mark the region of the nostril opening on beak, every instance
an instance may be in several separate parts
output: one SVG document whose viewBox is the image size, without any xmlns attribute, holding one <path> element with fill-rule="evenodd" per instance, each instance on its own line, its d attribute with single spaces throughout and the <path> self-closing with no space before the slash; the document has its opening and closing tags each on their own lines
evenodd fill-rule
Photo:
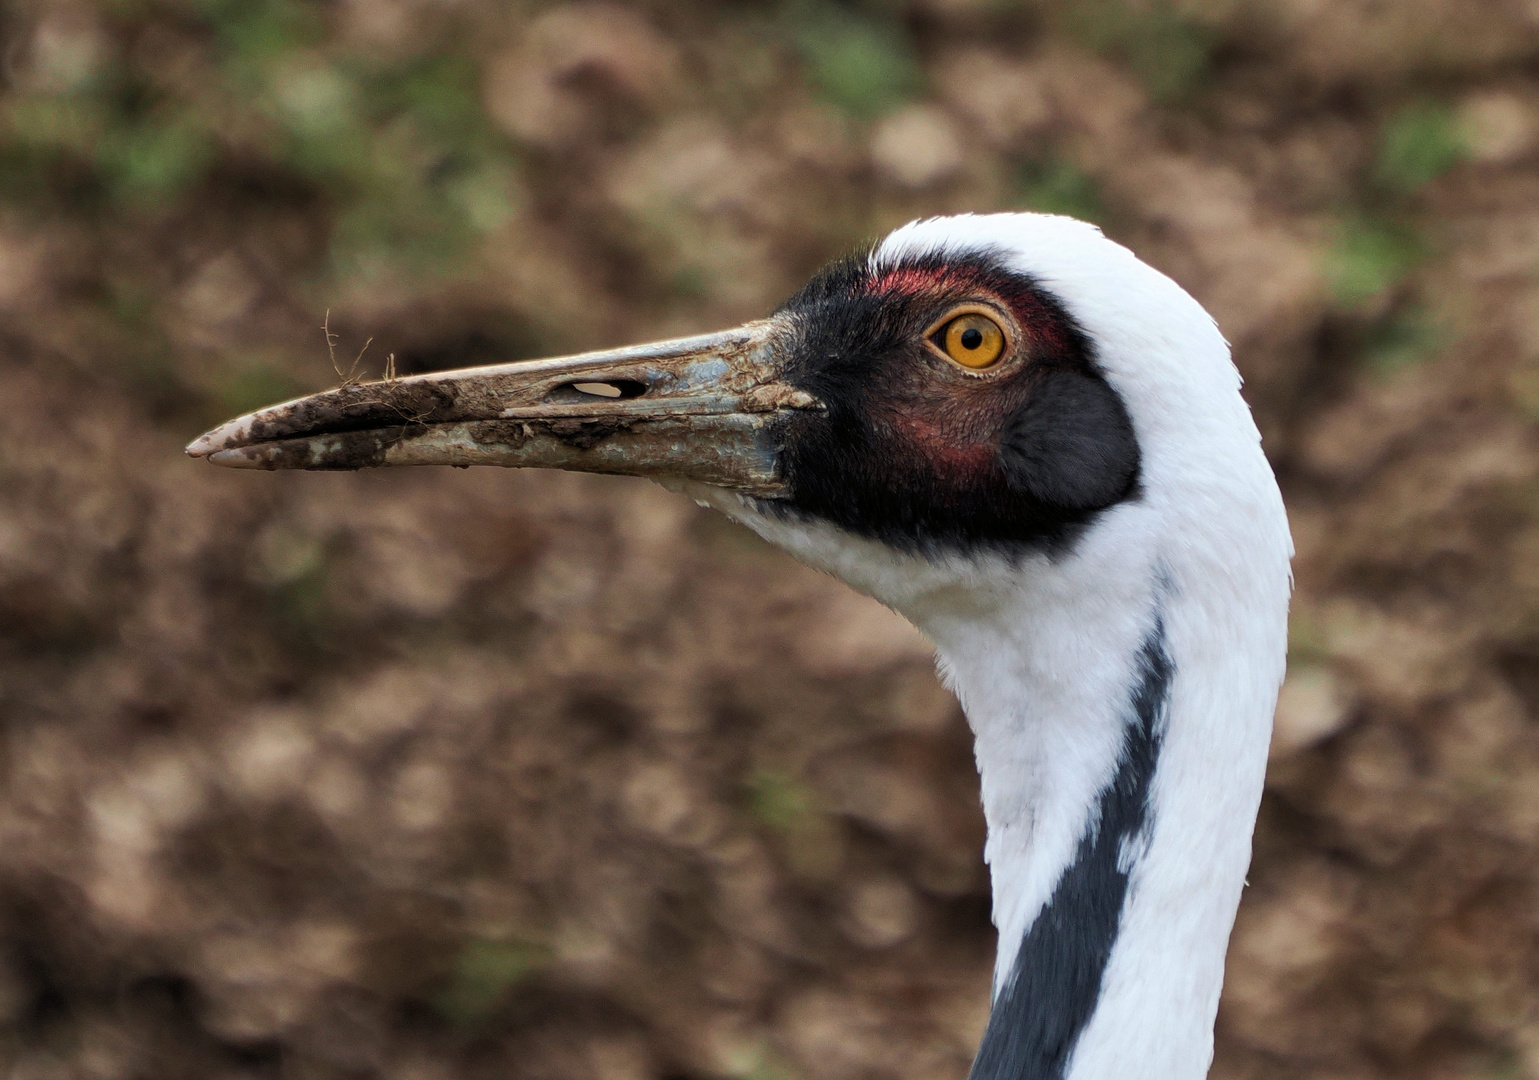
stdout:
<svg viewBox="0 0 1539 1080">
<path fill-rule="evenodd" d="M 647 388 L 644 383 L 632 380 L 595 380 L 564 384 L 554 389 L 546 400 L 552 403 L 573 403 L 596 398 L 614 400 L 636 399 L 646 393 Z"/>
</svg>

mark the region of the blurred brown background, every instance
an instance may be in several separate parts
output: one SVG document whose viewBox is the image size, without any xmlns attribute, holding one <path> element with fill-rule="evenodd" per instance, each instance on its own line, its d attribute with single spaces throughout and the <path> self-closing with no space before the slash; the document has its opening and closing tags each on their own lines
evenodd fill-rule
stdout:
<svg viewBox="0 0 1539 1080">
<path fill-rule="evenodd" d="M 0 11 L 0 1060 L 13 1078 L 517 1078 L 612 1080 L 962 1078 L 986 1014 L 992 935 L 967 730 L 902 621 L 644 481 L 489 470 L 303 476 L 224 473 L 182 458 L 182 443 L 232 414 L 383 366 L 414 372 L 714 329 L 766 313 L 822 261 L 921 213 L 1032 207 L 1089 217 L 1185 285 L 1215 313 L 1232 342 L 1288 500 L 1298 547 L 1292 667 L 1219 1025 L 1216 1078 L 1539 1077 L 1539 51 L 1535 0 L 850 0 L 540 4 L 491 0 L 13 0 Z"/>
</svg>

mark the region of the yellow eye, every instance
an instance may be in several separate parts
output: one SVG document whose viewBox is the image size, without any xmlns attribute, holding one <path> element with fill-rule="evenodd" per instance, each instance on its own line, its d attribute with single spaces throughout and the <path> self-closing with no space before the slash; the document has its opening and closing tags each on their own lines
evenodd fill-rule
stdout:
<svg viewBox="0 0 1539 1080">
<path fill-rule="evenodd" d="M 994 320 L 981 313 L 973 312 L 957 316 L 945 324 L 937 335 L 937 344 L 950 359 L 967 368 L 976 370 L 987 368 L 998 362 L 1005 350 L 1006 338 L 1003 330 Z"/>
</svg>

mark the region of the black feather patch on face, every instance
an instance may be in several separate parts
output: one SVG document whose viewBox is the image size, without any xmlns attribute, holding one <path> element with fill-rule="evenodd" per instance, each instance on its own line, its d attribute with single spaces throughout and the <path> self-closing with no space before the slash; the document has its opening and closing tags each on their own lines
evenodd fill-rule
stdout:
<svg viewBox="0 0 1539 1080">
<path fill-rule="evenodd" d="M 789 507 L 901 549 L 924 552 L 1029 546 L 1057 549 L 1071 541 L 1097 512 L 1138 494 L 1139 450 L 1126 408 L 1097 368 L 1091 341 L 1052 295 L 992 253 L 953 256 L 933 252 L 874 269 L 866 256 L 853 257 L 827 267 L 779 310 L 791 328 L 785 378 L 827 403 L 826 412 L 796 414 L 777 430 L 782 468 L 790 488 Z M 926 333 L 959 304 L 981 305 L 1000 314 L 1012 330 L 1013 347 L 995 368 L 966 371 L 926 344 Z"/>
</svg>

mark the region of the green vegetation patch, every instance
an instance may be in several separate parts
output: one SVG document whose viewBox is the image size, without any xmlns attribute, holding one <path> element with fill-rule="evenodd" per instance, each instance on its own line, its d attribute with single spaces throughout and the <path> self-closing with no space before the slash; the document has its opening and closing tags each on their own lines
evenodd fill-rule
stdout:
<svg viewBox="0 0 1539 1080">
<path fill-rule="evenodd" d="M 187 113 L 174 112 L 164 117 L 152 116 L 135 123 L 113 128 L 105 134 L 98 148 L 97 161 L 114 199 L 139 204 L 163 204 L 188 188 L 202 176 L 216 154 L 212 135 Z"/>
<path fill-rule="evenodd" d="M 1326 628 L 1311 614 L 1296 607 L 1289 612 L 1288 633 L 1288 664 L 1315 662 L 1323 662 L 1331 657 Z"/>
<path fill-rule="evenodd" d="M 291 1 L 193 0 L 187 21 L 164 32 L 177 42 L 197 80 L 163 81 L 126 47 L 134 19 L 154 20 L 154 8 L 126 12 L 118 43 L 87 75 L 60 85 L 13 93 L 0 119 L 0 198 L 34 208 L 51 203 L 65 213 L 175 213 L 223 157 L 283 172 L 309 185 L 332 216 L 331 272 L 345 274 L 389 268 L 414 276 L 455 270 L 482 236 L 505 225 L 516 209 L 518 159 L 481 107 L 478 67 L 455 40 L 468 29 L 452 27 L 422 56 L 388 62 L 363 51 L 329 47 L 323 8 Z"/>
<path fill-rule="evenodd" d="M 1358 309 L 1401 282 L 1425 256 L 1425 244 L 1417 234 L 1401 223 L 1385 218 L 1359 214 L 1348 217 L 1338 224 L 1334 241 L 1327 252 L 1326 277 L 1334 301 L 1338 308 L 1347 310 Z"/>
<path fill-rule="evenodd" d="M 1380 137 L 1374 168 L 1374 181 L 1390 192 L 1401 196 L 1412 194 L 1462 161 L 1467 153 L 1467 144 L 1451 109 L 1441 103 L 1422 101 L 1406 106 L 1385 125 Z"/>
<path fill-rule="evenodd" d="M 115 70 L 113 74 L 64 91 L 18 95 L 0 122 L 0 197 L 15 202 L 54 198 L 61 192 L 80 209 L 116 204 L 138 208 L 170 204 L 203 175 L 217 148 L 207 119 L 192 108 L 153 92 Z M 62 177 L 74 174 L 74 183 L 60 183 Z"/>
<path fill-rule="evenodd" d="M 749 809 L 755 818 L 781 833 L 793 833 L 804 828 L 815 813 L 815 798 L 811 789 L 795 778 L 779 771 L 764 769 L 753 772 L 746 784 Z"/>
<path fill-rule="evenodd" d="M 311 391 L 312 387 L 302 383 L 287 372 L 278 367 L 253 358 L 233 365 L 229 375 L 218 385 L 218 414 L 222 416 L 241 415 L 274 403 L 294 398 Z"/>
<path fill-rule="evenodd" d="M 1394 311 L 1372 328 L 1364 343 L 1362 359 L 1369 370 L 1380 375 L 1390 375 L 1433 359 L 1447 344 L 1448 334 L 1446 328 L 1427 308 L 1411 303 Z"/>
<path fill-rule="evenodd" d="M 1097 184 L 1090 176 L 1066 159 L 1055 158 L 1042 162 L 1030 162 L 1020 168 L 1016 187 L 1018 203 L 1030 209 L 1046 213 L 1061 214 L 1096 223 L 1103 222 L 1106 213 Z"/>
<path fill-rule="evenodd" d="M 480 105 L 477 69 L 462 56 L 435 56 L 394 66 L 374 67 L 365 58 L 345 57 L 329 63 L 307 56 L 289 58 L 266 75 L 265 108 L 282 133 L 276 152 L 291 167 L 334 194 L 339 208 L 333 231 L 332 258 L 336 272 L 369 276 L 389 266 L 420 274 L 453 267 L 480 236 L 504 225 L 516 210 L 511 178 L 518 165 L 502 136 L 492 127 Z"/>
<path fill-rule="evenodd" d="M 197 0 L 194 9 L 213 33 L 224 50 L 254 64 L 260 64 L 300 48 L 318 46 L 324 38 L 325 28 L 322 7 L 293 0 L 264 0 L 259 4 L 246 0 Z"/>
<path fill-rule="evenodd" d="M 515 940 L 472 939 L 463 946 L 456 960 L 454 970 L 447 984 L 433 1000 L 434 1007 L 448 1019 L 461 1024 L 474 1024 L 492 1015 L 508 991 L 534 973 L 550 959 L 549 951 L 542 946 Z"/>
<path fill-rule="evenodd" d="M 1218 35 L 1166 0 L 1142 3 L 1131 0 L 1086 0 L 1064 6 L 1059 16 L 1062 30 L 1088 48 L 1125 64 L 1141 79 L 1153 99 L 1162 103 L 1175 103 L 1189 96 L 1206 80 Z"/>
<path fill-rule="evenodd" d="M 750 814 L 778 834 L 781 852 L 794 873 L 805 880 L 818 881 L 828 880 L 836 874 L 844 858 L 844 838 L 838 822 L 823 812 L 812 789 L 797 778 L 772 769 L 761 769 L 751 775 L 746 784 Z"/>
<path fill-rule="evenodd" d="M 1539 368 L 1526 366 L 1514 369 L 1507 377 L 1507 384 L 1513 402 L 1522 413 L 1530 419 L 1539 420 Z"/>
<path fill-rule="evenodd" d="M 882 13 L 825 3 L 806 2 L 790 4 L 784 13 L 792 41 L 806 64 L 810 82 L 826 99 L 856 117 L 869 118 L 881 115 L 918 93 L 922 86 L 919 63 L 906 29 L 895 19 Z"/>
</svg>

